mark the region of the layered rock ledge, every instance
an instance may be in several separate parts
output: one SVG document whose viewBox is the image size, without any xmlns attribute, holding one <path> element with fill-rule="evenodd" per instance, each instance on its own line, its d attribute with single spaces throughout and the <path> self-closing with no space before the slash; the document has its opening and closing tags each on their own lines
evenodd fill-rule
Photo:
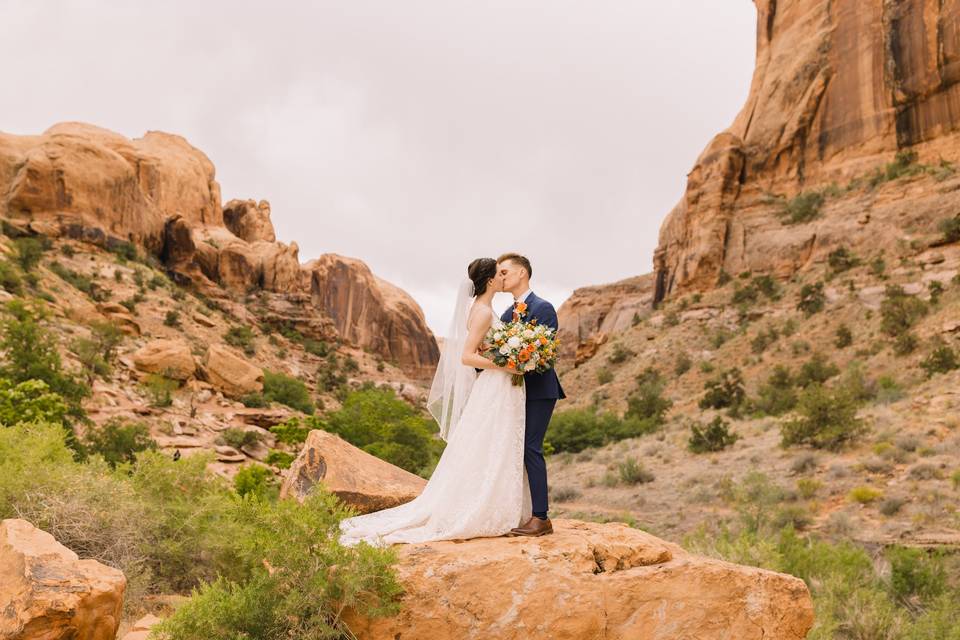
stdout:
<svg viewBox="0 0 960 640">
<path fill-rule="evenodd" d="M 366 640 L 420 639 L 441 640 L 585 640 L 802 640 L 813 625 L 812 601 L 804 581 L 791 576 L 692 555 L 677 546 L 622 524 L 598 524 L 556 519 L 554 535 L 537 538 L 490 538 L 396 546 L 400 556 L 398 572 L 406 591 L 401 614 L 390 619 L 368 620 L 349 614 L 346 620 L 357 637 Z"/>
</svg>

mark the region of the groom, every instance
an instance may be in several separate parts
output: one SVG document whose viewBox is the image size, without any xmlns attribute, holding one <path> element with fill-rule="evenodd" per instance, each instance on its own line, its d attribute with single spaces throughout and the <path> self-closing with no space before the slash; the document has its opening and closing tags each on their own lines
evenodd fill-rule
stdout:
<svg viewBox="0 0 960 640">
<path fill-rule="evenodd" d="M 524 373 L 524 382 L 526 390 L 526 416 L 524 462 L 530 487 L 533 517 L 521 526 L 511 530 L 509 535 L 520 536 L 539 536 L 552 533 L 552 524 L 547 516 L 548 504 L 547 474 L 543 450 L 544 437 L 557 401 L 565 397 L 555 370 L 551 369 L 544 373 Z M 517 312 L 522 321 L 537 320 L 538 324 L 558 329 L 557 313 L 551 304 L 535 295 L 530 289 L 529 282 L 533 272 L 530 262 L 525 256 L 509 252 L 498 259 L 497 270 L 503 281 L 503 290 L 514 295 L 514 305 L 503 313 L 501 320 L 509 323 Z"/>
</svg>

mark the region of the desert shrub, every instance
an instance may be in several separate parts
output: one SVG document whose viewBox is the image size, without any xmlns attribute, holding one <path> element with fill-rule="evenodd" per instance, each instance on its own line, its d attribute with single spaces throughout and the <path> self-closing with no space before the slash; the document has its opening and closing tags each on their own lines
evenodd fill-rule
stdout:
<svg viewBox="0 0 960 640">
<path fill-rule="evenodd" d="M 772 300 L 776 300 L 780 298 L 781 292 L 780 286 L 776 279 L 767 274 L 755 276 L 752 280 L 752 285 L 765 296 Z"/>
<path fill-rule="evenodd" d="M 918 298 L 907 294 L 901 285 L 887 285 L 880 309 L 881 317 L 881 330 L 889 336 L 896 337 L 908 332 L 927 311 L 926 304 Z"/>
<path fill-rule="evenodd" d="M 269 401 L 274 401 L 309 415 L 314 412 L 315 408 L 308 389 L 304 383 L 298 379 L 279 372 L 275 372 L 264 370 L 263 397 Z"/>
<path fill-rule="evenodd" d="M 275 450 L 271 450 L 264 462 L 269 465 L 275 466 L 281 469 L 285 469 L 289 468 L 296 457 L 292 453 Z"/>
<path fill-rule="evenodd" d="M 270 401 L 260 392 L 255 392 L 241 396 L 240 401 L 245 407 L 252 408 L 264 408 L 270 406 Z"/>
<path fill-rule="evenodd" d="M 801 288 L 796 308 L 804 313 L 808 317 L 823 310 L 825 303 L 824 285 L 821 281 L 813 284 L 804 284 Z"/>
<path fill-rule="evenodd" d="M 621 482 L 627 485 L 633 485 L 647 483 L 651 482 L 655 479 L 653 474 L 647 470 L 635 458 L 631 457 L 618 464 L 618 473 Z"/>
<path fill-rule="evenodd" d="M 270 431 L 275 435 L 278 442 L 290 445 L 296 445 L 305 442 L 313 425 L 313 421 L 307 421 L 311 424 L 304 424 L 305 421 L 297 417 L 293 417 L 284 422 L 270 427 Z"/>
<path fill-rule="evenodd" d="M 90 337 L 76 339 L 72 346 L 74 352 L 87 375 L 87 382 L 91 385 L 96 375 L 105 378 L 112 372 L 112 362 L 116 354 L 116 350 L 123 339 L 123 332 L 114 323 L 103 321 L 96 321 L 90 324 Z"/>
<path fill-rule="evenodd" d="M 836 450 L 859 437 L 865 430 L 865 425 L 857 416 L 857 403 L 849 394 L 842 390 L 830 390 L 817 383 L 806 388 L 799 397 L 797 407 L 797 416 L 781 424 L 782 445 L 787 446 L 798 444 L 808 444 L 818 448 Z"/>
<path fill-rule="evenodd" d="M 884 515 L 889 517 L 898 513 L 907 502 L 904 498 L 897 496 L 891 496 L 882 500 L 879 507 L 879 511 Z"/>
<path fill-rule="evenodd" d="M 107 292 L 89 276 L 84 275 L 66 267 L 57 261 L 49 262 L 49 268 L 62 279 L 78 290 L 86 294 L 95 302 L 99 302 L 107 299 Z"/>
<path fill-rule="evenodd" d="M 760 292 L 752 283 L 745 286 L 741 286 L 740 283 L 735 283 L 731 301 L 734 304 L 750 305 L 756 303 L 759 297 Z"/>
<path fill-rule="evenodd" d="M 70 409 L 62 396 L 51 391 L 45 381 L 32 379 L 23 382 L 15 383 L 5 378 L 0 378 L 0 427 L 32 422 L 43 422 L 55 424 L 62 423 Z"/>
<path fill-rule="evenodd" d="M 713 420 L 705 426 L 696 422 L 690 423 L 691 435 L 688 441 L 688 449 L 694 453 L 700 453 L 720 451 L 733 444 L 739 439 L 738 435 L 729 430 L 729 423 L 716 415 Z"/>
<path fill-rule="evenodd" d="M 596 376 L 598 385 L 604 385 L 609 383 L 613 381 L 614 377 L 613 371 L 606 367 L 602 367 L 597 370 Z"/>
<path fill-rule="evenodd" d="M 21 277 L 17 270 L 12 264 L 5 260 L 0 259 L 0 288 L 13 295 L 21 295 L 23 292 L 23 282 Z"/>
<path fill-rule="evenodd" d="M 893 595 L 907 602 L 914 598 L 923 601 L 933 600 L 945 592 L 947 588 L 947 575 L 941 552 L 932 552 L 922 549 L 902 547 L 890 547 L 885 554 L 891 565 L 890 586 Z"/>
<path fill-rule="evenodd" d="M 797 491 L 801 498 L 805 499 L 809 499 L 813 498 L 822 486 L 822 482 L 813 478 L 800 478 L 796 481 Z"/>
<path fill-rule="evenodd" d="M 795 473 L 807 473 L 815 471 L 819 464 L 819 460 L 816 454 L 811 452 L 802 452 L 793 459 L 790 466 L 791 471 Z"/>
<path fill-rule="evenodd" d="M 782 365 L 776 365 L 769 378 L 758 388 L 756 397 L 750 401 L 751 408 L 755 411 L 765 415 L 778 416 L 792 410 L 796 405 L 797 400 L 796 383 L 789 369 Z"/>
<path fill-rule="evenodd" d="M 672 406 L 672 401 L 662 396 L 665 383 L 662 376 L 655 370 L 649 367 L 636 377 L 637 386 L 627 399 L 627 409 L 624 415 L 625 420 L 632 419 L 650 423 L 654 428 L 664 423 L 666 413 Z"/>
<path fill-rule="evenodd" d="M 874 502 L 882 497 L 883 495 L 882 491 L 878 489 L 864 485 L 853 488 L 848 494 L 848 498 L 852 501 L 862 504 L 866 504 Z"/>
<path fill-rule="evenodd" d="M 41 238 L 30 236 L 26 236 L 15 239 L 14 243 L 17 263 L 24 272 L 30 272 L 38 265 L 44 253 L 49 247 L 49 239 L 45 242 Z"/>
<path fill-rule="evenodd" d="M 780 218 L 782 223 L 788 225 L 799 224 L 808 222 L 818 217 L 820 213 L 825 200 L 823 193 L 816 191 L 810 191 L 801 193 L 791 199 L 786 200 L 782 203 L 781 207 L 777 213 Z"/>
<path fill-rule="evenodd" d="M 224 431 L 219 435 L 218 440 L 221 443 L 239 450 L 243 447 L 253 445 L 260 441 L 260 435 L 256 431 L 235 427 L 230 427 Z"/>
<path fill-rule="evenodd" d="M 853 342 L 853 334 L 849 327 L 845 324 L 841 324 L 836 330 L 835 335 L 834 346 L 840 349 L 850 346 Z"/>
<path fill-rule="evenodd" d="M 324 358 L 327 357 L 330 352 L 330 348 L 327 342 L 323 341 L 320 341 L 308 338 L 304 338 L 302 343 L 305 351 L 313 355 Z"/>
<path fill-rule="evenodd" d="M 275 478 L 272 472 L 265 467 L 257 465 L 248 465 L 240 469 L 234 478 L 234 490 L 241 496 L 253 495 L 262 500 L 272 500 L 276 498 L 279 492 Z"/>
<path fill-rule="evenodd" d="M 172 405 L 173 401 L 173 393 L 179 386 L 178 381 L 167 377 L 161 374 L 154 373 L 147 376 L 144 382 L 143 387 L 144 391 L 148 397 L 152 406 L 157 407 L 168 407 Z"/>
<path fill-rule="evenodd" d="M 613 345 L 613 348 L 607 359 L 612 364 L 620 364 L 624 362 L 628 359 L 635 356 L 637 353 L 626 347 L 621 343 L 618 342 Z"/>
<path fill-rule="evenodd" d="M 136 459 L 139 452 L 157 449 L 157 444 L 150 436 L 150 431 L 147 425 L 141 422 L 133 423 L 124 422 L 121 418 L 113 418 L 100 426 L 89 426 L 84 435 L 83 442 L 88 454 L 99 454 L 113 468 L 122 463 L 133 463 Z"/>
<path fill-rule="evenodd" d="M 846 247 L 840 247 L 828 254 L 828 263 L 831 269 L 835 273 L 839 273 L 853 268 L 860 263 L 859 259 Z"/>
<path fill-rule="evenodd" d="M 710 408 L 719 409 L 728 408 L 731 414 L 736 416 L 746 397 L 741 371 L 737 368 L 733 368 L 722 372 L 718 378 L 708 380 L 705 384 L 705 393 L 699 402 L 699 407 L 703 409 Z"/>
<path fill-rule="evenodd" d="M 251 356 L 256 353 L 256 348 L 254 342 L 254 335 L 251 329 L 246 326 L 233 326 L 222 336 L 226 343 L 237 348 L 241 348 L 246 355 Z"/>
<path fill-rule="evenodd" d="M 0 321 L 0 376 L 15 384 L 32 380 L 42 380 L 51 392 L 61 396 L 68 407 L 68 415 L 72 418 L 82 418 L 86 415 L 80 404 L 82 399 L 90 394 L 90 389 L 73 375 L 64 370 L 58 349 L 56 336 L 41 324 L 43 313 L 39 307 L 29 307 L 20 300 L 13 300 L 6 305 L 7 317 Z"/>
<path fill-rule="evenodd" d="M 895 355 L 900 356 L 906 356 L 913 352 L 918 348 L 919 342 L 915 335 L 909 332 L 904 332 L 895 337 L 892 348 Z"/>
<path fill-rule="evenodd" d="M 960 368 L 960 361 L 955 351 L 949 345 L 941 344 L 932 350 L 925 359 L 921 361 L 920 365 L 929 377 L 939 374 L 948 372 L 955 369 Z"/>
<path fill-rule="evenodd" d="M 681 376 L 691 369 L 692 363 L 690 356 L 686 352 L 682 352 L 677 355 L 674 366 L 674 372 L 677 377 Z"/>
<path fill-rule="evenodd" d="M 751 348 L 754 354 L 758 354 L 763 353 L 768 347 L 776 342 L 779 338 L 779 332 L 775 327 L 771 326 L 764 330 L 760 330 L 751 342 Z"/>
<path fill-rule="evenodd" d="M 935 465 L 930 463 L 920 463 L 910 468 L 908 474 L 911 479 L 918 480 L 928 480 L 941 478 L 943 475 L 942 471 Z"/>
<path fill-rule="evenodd" d="M 611 413 L 600 413 L 590 409 L 579 409 L 559 412 L 553 416 L 547 436 L 547 440 L 555 453 L 571 452 L 575 453 L 590 448 L 603 446 L 610 443 L 651 433 L 658 428 L 658 423 L 652 420 L 635 417 L 626 417 L 622 419 Z"/>
<path fill-rule="evenodd" d="M 804 388 L 812 384 L 822 384 L 839 373 L 839 368 L 831 362 L 821 353 L 818 352 L 813 354 L 809 360 L 802 365 L 796 377 L 795 382 L 799 387 Z"/>
<path fill-rule="evenodd" d="M 928 291 L 931 305 L 938 305 L 941 297 L 944 292 L 944 285 L 939 281 L 933 280 L 928 283 Z"/>
<path fill-rule="evenodd" d="M 349 442 L 374 455 L 414 473 L 426 473 L 439 457 L 443 447 L 442 442 L 432 436 L 437 428 L 433 420 L 426 418 L 397 396 L 393 390 L 388 388 L 377 388 L 369 385 L 346 395 L 341 408 L 326 415 L 324 419 L 307 419 L 307 423 L 341 436 Z"/>
<path fill-rule="evenodd" d="M 572 487 L 560 487 L 556 488 L 550 487 L 550 500 L 557 502 L 567 502 L 575 500 L 581 496 L 580 491 Z"/>
<path fill-rule="evenodd" d="M 108 243 L 107 250 L 115 255 L 121 263 L 128 261 L 134 261 L 138 260 L 139 254 L 136 245 L 128 241 L 116 240 Z"/>
<path fill-rule="evenodd" d="M 165 315 L 163 323 L 165 326 L 172 327 L 180 327 L 180 313 L 176 310 L 168 310 Z"/>
<path fill-rule="evenodd" d="M 953 216 L 940 221 L 939 226 L 939 230 L 942 235 L 942 242 L 949 243 L 960 242 L 960 216 Z"/>
</svg>

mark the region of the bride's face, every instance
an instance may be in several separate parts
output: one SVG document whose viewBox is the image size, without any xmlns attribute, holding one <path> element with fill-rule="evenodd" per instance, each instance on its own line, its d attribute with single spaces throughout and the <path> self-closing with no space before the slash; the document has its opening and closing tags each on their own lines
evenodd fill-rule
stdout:
<svg viewBox="0 0 960 640">
<path fill-rule="evenodd" d="M 499 273 L 489 280 L 487 289 L 498 293 L 504 291 L 503 286 L 503 279 Z"/>
</svg>

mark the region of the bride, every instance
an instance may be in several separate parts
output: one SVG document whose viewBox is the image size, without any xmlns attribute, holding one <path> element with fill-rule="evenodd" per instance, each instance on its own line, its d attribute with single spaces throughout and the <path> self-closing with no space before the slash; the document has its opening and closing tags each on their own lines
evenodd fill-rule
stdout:
<svg viewBox="0 0 960 640">
<path fill-rule="evenodd" d="M 494 294 L 502 290 L 502 281 L 497 272 L 497 262 L 490 258 L 480 258 L 470 263 L 466 280 L 460 286 L 448 336 L 428 398 L 428 409 L 440 425 L 440 436 L 448 443 L 434 472 L 420 495 L 412 501 L 394 508 L 346 519 L 341 522 L 341 543 L 351 546 L 362 541 L 377 545 L 408 543 L 504 535 L 531 517 L 530 495 L 523 463 L 525 417 L 525 387 L 511 385 L 511 373 L 478 354 L 478 349 L 491 326 L 498 327 L 504 325 L 490 306 Z"/>
</svg>

